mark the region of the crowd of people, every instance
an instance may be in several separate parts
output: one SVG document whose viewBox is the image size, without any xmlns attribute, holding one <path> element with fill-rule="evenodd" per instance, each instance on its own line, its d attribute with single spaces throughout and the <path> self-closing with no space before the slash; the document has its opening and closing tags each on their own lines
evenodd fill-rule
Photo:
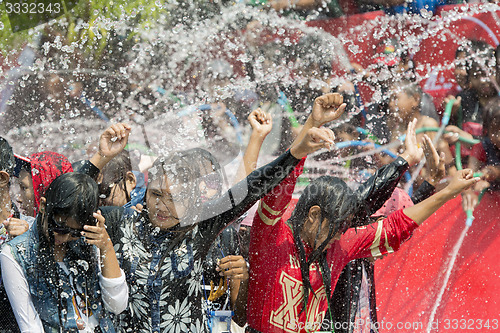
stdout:
<svg viewBox="0 0 500 333">
<path fill-rule="evenodd" d="M 360 332 L 359 321 L 377 323 L 373 261 L 398 250 L 419 226 L 448 201 L 461 195 L 464 211 L 473 211 L 486 191 L 500 190 L 500 50 L 482 41 L 471 40 L 456 50 L 454 69 L 456 84 L 450 91 L 442 111 L 416 82 L 415 65 L 395 39 L 382 41 L 373 59 L 374 67 L 367 69 L 351 64 L 360 80 L 332 86 L 332 61 L 306 59 L 316 41 L 305 35 L 297 43 L 297 52 L 291 56 L 297 76 L 305 79 L 288 86 L 258 85 L 258 91 L 231 92 L 211 103 L 193 108 L 208 143 L 206 147 L 174 150 L 134 160 L 129 135 L 142 127 L 116 122 L 101 133 L 97 151 L 86 160 L 70 162 L 65 155 L 51 151 L 35 152 L 26 158 L 16 153 L 6 139 L 0 136 L 0 241 L 1 247 L 0 332 L 299 332 Z M 289 15 L 336 16 L 403 4 L 398 1 L 272 1 L 253 1 L 254 6 L 265 6 Z M 204 73 L 207 93 L 217 95 L 235 76 L 232 65 L 224 59 L 215 59 Z M 67 107 L 81 101 L 73 96 L 78 90 L 51 92 L 64 82 L 56 75 L 48 88 L 52 104 Z M 249 50 L 248 77 L 271 63 L 279 53 L 271 47 L 263 62 L 256 61 L 267 49 L 255 43 L 256 52 Z M 366 106 L 359 102 L 359 83 L 374 84 L 380 98 Z M 228 178 L 225 167 L 228 157 L 244 141 L 245 149 L 238 166 Z M 172 97 L 172 114 L 188 114 L 183 92 Z M 273 158 L 267 163 L 258 163 L 261 150 Z M 337 165 L 325 171 L 314 165 Z M 251 21 L 246 27 L 249 32 L 256 23 Z"/>
<path fill-rule="evenodd" d="M 295 184 L 303 169 L 306 156 L 321 149 L 331 150 L 346 133 L 334 134 L 327 124 L 341 117 L 346 107 L 341 94 L 329 93 L 315 99 L 309 115 L 289 148 L 273 161 L 257 169 L 257 159 L 264 139 L 272 131 L 272 117 L 258 108 L 247 117 L 253 130 L 239 170 L 228 191 L 224 189 L 225 175 L 217 159 L 207 150 L 196 148 L 157 157 L 145 174 L 134 169 L 125 148 L 132 127 L 121 123 L 113 125 L 101 134 L 98 151 L 89 160 L 71 163 L 63 155 L 51 152 L 36 153 L 27 158 L 14 155 L 8 142 L 1 138 L 2 214 L 4 234 L 1 258 L 3 287 L 14 314 L 5 325 L 16 326 L 23 332 L 90 331 L 157 332 L 224 332 L 229 330 L 229 318 L 248 332 L 318 331 L 326 326 L 328 331 L 343 320 L 355 322 L 349 308 L 363 299 L 341 291 L 347 280 L 362 281 L 351 275 L 341 276 L 346 265 L 365 265 L 365 258 L 377 258 L 397 250 L 413 231 L 441 206 L 464 191 L 495 180 L 497 167 L 490 161 L 498 143 L 498 114 L 486 109 L 485 118 L 489 119 L 481 146 L 483 155 L 472 155 L 470 164 L 478 170 L 484 162 L 482 181 L 471 169 L 456 170 L 441 190 L 433 194 L 444 175 L 444 154 L 439 155 L 429 135 L 416 136 L 418 126 L 435 126 L 436 121 L 419 114 L 420 94 L 409 82 L 390 96 L 389 113 L 400 112 L 400 122 L 407 127 L 404 148 L 397 158 L 377 169 L 370 178 L 353 190 L 339 177 L 323 176 L 313 180 L 303 191 L 294 208 L 289 208 Z M 393 196 L 408 196 L 396 188 L 404 173 L 422 160 L 425 151 L 427 159 L 426 179 L 402 207 L 390 206 Z M 259 204 L 248 232 L 238 233 L 241 216 L 260 200 Z M 23 185 L 17 203 L 23 207 L 21 215 L 8 189 L 17 176 Z M 387 126 L 399 136 L 402 126 Z M 450 140 L 456 138 L 450 127 Z M 282 217 L 289 209 L 289 220 Z"/>
</svg>

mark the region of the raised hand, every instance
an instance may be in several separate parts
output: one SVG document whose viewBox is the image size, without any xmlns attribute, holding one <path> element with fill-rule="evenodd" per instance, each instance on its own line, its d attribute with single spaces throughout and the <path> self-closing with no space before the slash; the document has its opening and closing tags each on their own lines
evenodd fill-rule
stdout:
<svg viewBox="0 0 500 333">
<path fill-rule="evenodd" d="M 451 198 L 455 197 L 463 191 L 468 189 L 481 180 L 479 177 L 474 177 L 472 169 L 464 169 L 456 172 L 449 184 L 443 191 L 446 191 L 447 195 Z"/>
<path fill-rule="evenodd" d="M 319 127 L 340 117 L 343 113 L 347 105 L 343 101 L 343 96 L 337 93 L 330 93 L 321 96 L 315 99 L 313 106 L 312 112 L 310 116 L 313 122 L 313 127 Z"/>
<path fill-rule="evenodd" d="M 423 150 L 418 144 L 416 136 L 416 128 L 417 120 L 416 118 L 408 124 L 405 143 L 405 149 L 404 153 L 399 156 L 403 157 L 407 162 L 411 166 L 417 163 L 422 159 L 423 155 Z"/>
<path fill-rule="evenodd" d="M 123 123 L 120 123 L 112 125 L 101 134 L 99 142 L 99 150 L 98 154 L 105 158 L 111 159 L 118 154 L 124 149 L 128 142 L 128 138 L 131 130 L 131 126 L 127 124 Z"/>
<path fill-rule="evenodd" d="M 85 238 L 85 242 L 89 244 L 97 246 L 101 250 L 101 255 L 105 253 L 110 250 L 114 251 L 113 246 L 105 227 L 105 218 L 101 214 L 99 210 L 98 212 L 93 214 L 97 221 L 96 226 L 89 225 L 85 225 L 82 234 Z"/>
<path fill-rule="evenodd" d="M 260 138 L 264 138 L 271 132 L 272 128 L 272 118 L 270 114 L 263 111 L 259 108 L 255 109 L 257 110 L 253 110 L 247 118 L 252 128 L 252 135 L 255 135 Z"/>
<path fill-rule="evenodd" d="M 428 179 L 426 179 L 431 185 L 436 186 L 439 182 L 445 175 L 445 155 L 442 151 L 439 156 L 433 144 L 431 139 L 426 135 L 424 135 L 423 143 L 424 153 L 426 158 L 427 168 L 429 172 Z"/>
<path fill-rule="evenodd" d="M 248 268 L 247 264 L 245 260 L 242 256 L 231 255 L 225 257 L 221 259 L 216 269 L 221 276 L 225 276 L 226 278 L 244 280 L 248 280 L 249 276 Z"/>
<path fill-rule="evenodd" d="M 313 127 L 308 130 L 305 135 L 299 143 L 293 146 L 290 150 L 290 152 L 295 158 L 300 159 L 304 157 L 308 154 L 316 151 L 322 148 L 331 149 L 334 144 L 335 136 L 332 130 L 325 128 L 319 128 Z"/>
</svg>

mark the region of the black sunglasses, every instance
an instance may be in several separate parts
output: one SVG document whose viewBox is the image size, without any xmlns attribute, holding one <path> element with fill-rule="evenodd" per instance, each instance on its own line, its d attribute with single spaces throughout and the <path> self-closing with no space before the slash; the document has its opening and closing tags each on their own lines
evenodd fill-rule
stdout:
<svg viewBox="0 0 500 333">
<path fill-rule="evenodd" d="M 50 219 L 51 223 L 53 226 L 53 231 L 61 235 L 71 234 L 70 235 L 70 236 L 78 238 L 78 237 L 82 237 L 81 232 L 85 230 L 83 229 L 75 229 L 59 223 L 52 217 Z"/>
</svg>

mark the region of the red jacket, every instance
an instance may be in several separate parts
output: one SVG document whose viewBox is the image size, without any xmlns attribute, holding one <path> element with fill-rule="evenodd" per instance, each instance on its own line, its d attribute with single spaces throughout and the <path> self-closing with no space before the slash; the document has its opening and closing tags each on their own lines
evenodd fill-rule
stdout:
<svg viewBox="0 0 500 333">
<path fill-rule="evenodd" d="M 249 326 L 259 331 L 268 333 L 283 332 L 302 332 L 326 329 L 320 325 L 327 314 L 328 303 L 321 273 L 317 263 L 311 265 L 309 274 L 311 285 L 316 295 L 310 294 L 306 311 L 302 311 L 303 307 L 303 291 L 298 252 L 295 245 L 291 229 L 282 218 L 289 202 L 298 176 L 302 173 L 303 161 L 287 178 L 261 201 L 253 222 L 250 246 L 250 272 L 247 317 Z M 333 243 L 328 251 L 327 260 L 331 270 L 332 292 L 344 266 L 353 259 L 380 255 L 393 252 L 407 239 L 411 236 L 412 231 L 419 226 L 400 210 L 386 218 L 382 218 L 375 223 L 361 228 L 349 229 L 340 240 Z M 305 246 L 307 256 L 313 250 Z"/>
</svg>

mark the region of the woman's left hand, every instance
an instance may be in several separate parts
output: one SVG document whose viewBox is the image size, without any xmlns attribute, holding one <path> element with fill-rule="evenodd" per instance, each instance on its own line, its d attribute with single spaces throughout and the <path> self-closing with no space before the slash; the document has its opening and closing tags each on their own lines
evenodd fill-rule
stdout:
<svg viewBox="0 0 500 333">
<path fill-rule="evenodd" d="M 87 225 L 83 226 L 85 231 L 81 234 L 85 237 L 85 242 L 89 244 L 97 246 L 100 250 L 102 255 L 110 249 L 113 249 L 113 245 L 107 232 L 105 226 L 105 218 L 102 216 L 100 211 L 93 214 L 97 221 L 97 225 L 95 226 Z"/>
<path fill-rule="evenodd" d="M 219 264 L 215 270 L 219 271 L 221 276 L 225 276 L 227 278 L 234 279 L 247 280 L 249 277 L 248 267 L 246 261 L 242 256 L 231 255 L 225 257 L 220 260 Z"/>
</svg>

